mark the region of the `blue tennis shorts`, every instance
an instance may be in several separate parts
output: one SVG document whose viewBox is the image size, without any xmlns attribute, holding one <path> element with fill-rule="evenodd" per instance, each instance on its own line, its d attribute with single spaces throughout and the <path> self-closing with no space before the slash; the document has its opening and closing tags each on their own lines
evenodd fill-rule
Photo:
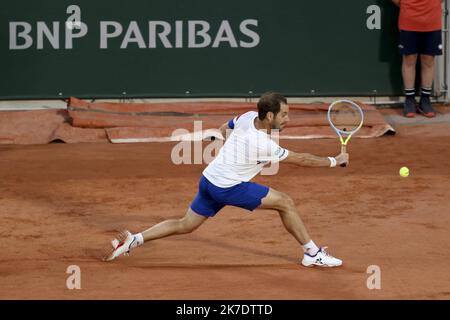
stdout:
<svg viewBox="0 0 450 320">
<path fill-rule="evenodd" d="M 400 42 L 399 47 L 401 55 L 421 54 L 434 56 L 438 55 L 442 55 L 442 32 L 440 31 L 422 32 L 408 31 L 400 30 Z"/>
<path fill-rule="evenodd" d="M 243 182 L 235 186 L 227 188 L 221 188 L 214 185 L 202 175 L 199 184 L 199 190 L 191 205 L 191 209 L 198 214 L 207 217 L 212 217 L 225 206 L 228 205 L 239 207 L 252 211 L 261 205 L 261 201 L 268 193 L 270 189 L 266 186 L 251 182 Z"/>
</svg>

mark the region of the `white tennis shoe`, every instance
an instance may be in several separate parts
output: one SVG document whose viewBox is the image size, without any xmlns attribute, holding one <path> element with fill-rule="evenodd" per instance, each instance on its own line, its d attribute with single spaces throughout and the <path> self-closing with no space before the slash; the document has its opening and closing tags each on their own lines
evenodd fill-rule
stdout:
<svg viewBox="0 0 450 320">
<path fill-rule="evenodd" d="M 302 262 L 302 265 L 306 267 L 318 266 L 325 267 L 334 267 L 341 266 L 343 262 L 342 261 L 342 260 L 336 258 L 330 255 L 326 250 L 327 247 L 321 247 L 317 253 L 315 254 L 317 255 L 312 256 L 305 252 L 304 255 Z"/>
<path fill-rule="evenodd" d="M 116 239 L 112 240 L 111 245 L 112 243 L 112 248 L 113 248 L 109 254 L 105 256 L 103 260 L 106 261 L 111 261 L 115 259 L 121 255 L 128 255 L 131 249 L 136 248 L 137 244 L 136 236 L 132 235 L 129 231 L 125 230 L 125 231 L 120 232 Z"/>
</svg>

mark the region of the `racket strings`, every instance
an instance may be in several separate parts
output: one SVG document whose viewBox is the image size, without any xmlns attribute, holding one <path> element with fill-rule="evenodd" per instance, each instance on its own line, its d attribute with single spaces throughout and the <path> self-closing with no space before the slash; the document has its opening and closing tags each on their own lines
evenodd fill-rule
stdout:
<svg viewBox="0 0 450 320">
<path fill-rule="evenodd" d="M 359 128 L 362 121 L 363 120 L 360 111 L 355 107 L 351 105 L 347 104 L 337 104 L 332 107 L 330 111 L 330 120 L 335 127 L 342 132 L 346 133 L 350 133 L 355 131 Z"/>
</svg>

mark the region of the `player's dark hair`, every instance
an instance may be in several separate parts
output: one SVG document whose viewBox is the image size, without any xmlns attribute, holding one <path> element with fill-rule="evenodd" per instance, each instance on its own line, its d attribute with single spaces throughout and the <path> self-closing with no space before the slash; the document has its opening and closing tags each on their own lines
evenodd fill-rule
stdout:
<svg viewBox="0 0 450 320">
<path fill-rule="evenodd" d="M 259 100 L 257 105 L 258 111 L 258 117 L 261 121 L 265 119 L 268 112 L 272 112 L 275 117 L 279 111 L 280 113 L 280 107 L 281 103 L 287 104 L 287 100 L 285 97 L 278 93 L 274 92 L 267 92 L 262 95 Z"/>
</svg>

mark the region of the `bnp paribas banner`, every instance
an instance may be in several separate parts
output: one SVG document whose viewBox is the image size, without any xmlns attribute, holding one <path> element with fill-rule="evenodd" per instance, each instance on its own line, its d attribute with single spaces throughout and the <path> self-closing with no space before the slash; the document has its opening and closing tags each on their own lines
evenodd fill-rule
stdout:
<svg viewBox="0 0 450 320">
<path fill-rule="evenodd" d="M 0 5 L 0 99 L 63 98 L 70 96 L 90 98 L 175 97 L 251 97 L 270 90 L 276 90 L 288 96 L 393 95 L 401 93 L 400 56 L 397 49 L 397 22 L 398 10 L 390 1 L 374 0 L 343 1 L 253 0 L 238 1 L 234 0 L 73 0 L 3 0 Z"/>
</svg>

